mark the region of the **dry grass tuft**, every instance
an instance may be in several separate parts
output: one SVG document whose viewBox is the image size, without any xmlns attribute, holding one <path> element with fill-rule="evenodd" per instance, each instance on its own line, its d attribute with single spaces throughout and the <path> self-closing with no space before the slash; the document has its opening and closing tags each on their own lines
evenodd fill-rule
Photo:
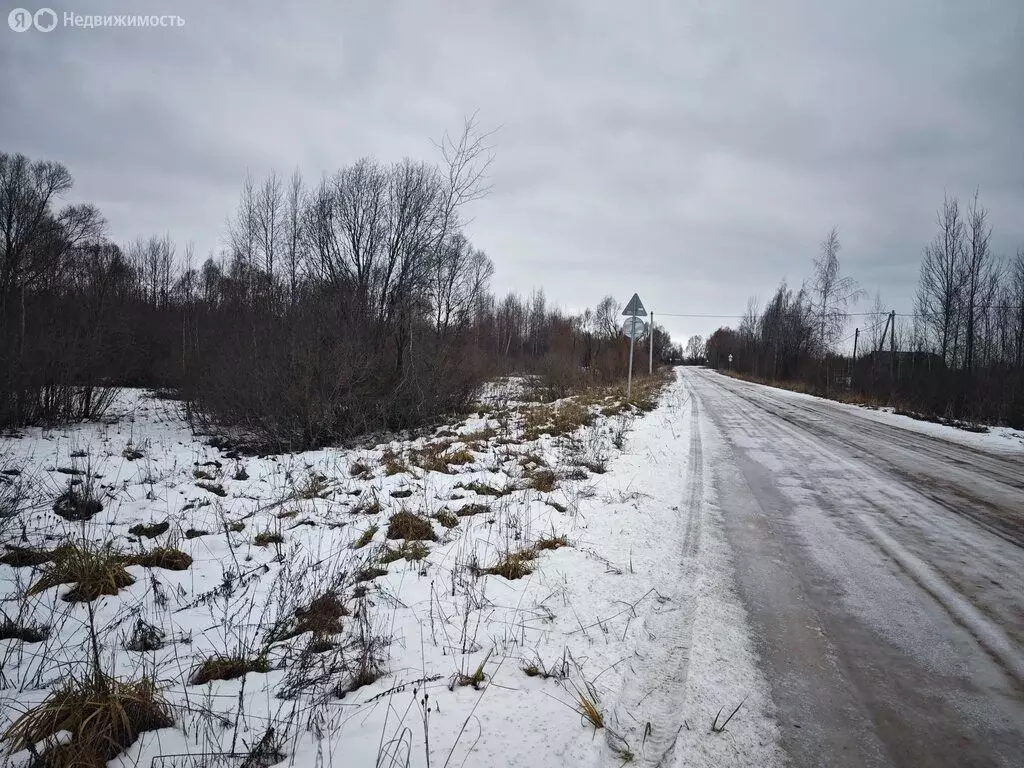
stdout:
<svg viewBox="0 0 1024 768">
<path fill-rule="evenodd" d="M 525 470 L 529 470 L 547 467 L 547 463 L 540 455 L 533 453 L 528 453 L 521 456 L 519 460 L 519 465 Z"/>
<path fill-rule="evenodd" d="M 269 671 L 269 663 L 263 655 L 251 660 L 241 656 L 221 655 L 211 657 L 203 661 L 191 675 L 190 680 L 191 685 L 201 685 L 213 681 L 237 679 L 250 672 L 265 673 Z"/>
<path fill-rule="evenodd" d="M 342 628 L 341 618 L 350 614 L 337 593 L 327 592 L 313 599 L 308 607 L 296 609 L 296 634 L 311 632 L 321 635 L 341 633 Z"/>
<path fill-rule="evenodd" d="M 622 413 L 626 408 L 626 404 L 623 402 L 618 402 L 611 405 L 607 405 L 601 408 L 601 415 L 607 417 L 613 417 Z"/>
<path fill-rule="evenodd" d="M 451 445 L 450 440 L 426 444 L 423 448 L 411 452 L 410 463 L 427 471 L 449 473 L 449 463 L 446 454 Z"/>
<path fill-rule="evenodd" d="M 197 481 L 195 485 L 200 488 L 221 497 L 226 497 L 227 493 L 223 486 L 219 483 L 204 481 Z"/>
<path fill-rule="evenodd" d="M 579 456 L 573 458 L 572 462 L 575 466 L 584 468 L 595 474 L 604 474 L 607 470 L 607 460 L 601 457 L 585 456 Z"/>
<path fill-rule="evenodd" d="M 498 435 L 498 430 L 493 427 L 486 427 L 464 434 L 459 438 L 467 444 L 484 444 Z"/>
<path fill-rule="evenodd" d="M 390 516 L 387 532 L 387 538 L 423 541 L 436 541 L 437 537 L 429 520 L 406 511 L 402 511 Z"/>
<path fill-rule="evenodd" d="M 124 562 L 128 565 L 136 565 L 148 568 L 159 568 L 167 570 L 180 571 L 188 570 L 193 561 L 192 557 L 181 551 L 171 547 L 158 547 L 142 554 L 129 556 Z"/>
<path fill-rule="evenodd" d="M 443 441 L 428 444 L 421 449 L 413 451 L 411 455 L 411 463 L 425 470 L 448 474 L 452 473 L 452 466 L 459 466 L 471 463 L 476 459 L 473 453 L 465 447 L 457 450 L 451 450 L 452 441 Z"/>
<path fill-rule="evenodd" d="M 254 539 L 254 543 L 258 546 L 262 547 L 266 547 L 272 544 L 281 544 L 285 540 L 282 534 L 272 531 L 264 531 L 257 534 Z"/>
<path fill-rule="evenodd" d="M 75 545 L 61 548 L 51 561 L 43 565 L 39 580 L 28 589 L 28 596 L 39 594 L 50 588 L 64 584 L 77 585 L 62 597 L 69 602 L 89 602 L 102 595 L 116 595 L 120 589 L 131 585 L 136 580 L 124 569 L 125 557 L 108 546 L 92 549 Z"/>
<path fill-rule="evenodd" d="M 570 674 L 569 661 L 566 654 L 564 653 L 560 662 L 549 665 L 545 664 L 539 655 L 533 661 L 524 664 L 521 668 L 524 673 L 529 677 L 540 678 L 546 680 L 551 679 L 560 680 L 566 680 Z"/>
<path fill-rule="evenodd" d="M 365 497 L 361 499 L 359 503 L 351 510 L 353 514 L 359 514 L 378 515 L 383 509 L 383 507 L 375 495 L 372 501 Z"/>
<path fill-rule="evenodd" d="M 366 582 L 388 574 L 388 570 L 385 568 L 374 566 L 369 566 L 357 571 L 354 576 L 355 581 L 358 583 Z"/>
<path fill-rule="evenodd" d="M 458 516 L 449 509 L 446 508 L 439 511 L 434 515 L 434 519 L 438 521 L 443 527 L 450 529 L 456 527 L 458 524 Z"/>
<path fill-rule="evenodd" d="M 210 532 L 206 530 L 189 528 L 184 534 L 186 539 L 192 539 L 207 535 L 209 535 Z"/>
<path fill-rule="evenodd" d="M 534 440 L 545 434 L 555 437 L 573 432 L 580 427 L 592 424 L 595 418 L 588 407 L 573 399 L 564 402 L 557 406 L 538 406 L 526 409 L 523 415 L 524 437 L 528 440 Z"/>
<path fill-rule="evenodd" d="M 564 535 L 552 535 L 548 536 L 543 536 L 535 543 L 534 548 L 537 551 L 544 551 L 555 550 L 560 548 L 569 546 L 568 538 Z"/>
<path fill-rule="evenodd" d="M 459 466 L 471 463 L 475 460 L 475 457 L 470 449 L 462 448 L 451 453 L 447 454 L 445 458 L 449 464 Z"/>
<path fill-rule="evenodd" d="M 397 548 L 386 547 L 378 558 L 380 564 L 385 565 L 404 559 L 410 562 L 420 561 L 426 558 L 429 554 L 429 548 L 420 541 L 405 541 Z"/>
<path fill-rule="evenodd" d="M 360 535 L 351 545 L 353 549 L 359 549 L 364 547 L 371 542 L 379 529 L 378 525 L 372 525 L 365 529 Z"/>
<path fill-rule="evenodd" d="M 49 627 L 45 625 L 18 623 L 5 616 L 0 623 L 0 640 L 16 640 L 27 643 L 37 643 L 46 640 L 49 635 Z"/>
<path fill-rule="evenodd" d="M 479 495 L 494 497 L 502 497 L 515 491 L 515 487 L 507 487 L 503 489 L 499 489 L 485 483 L 474 481 L 467 484 L 458 483 L 455 487 L 465 490 L 471 491 Z"/>
<path fill-rule="evenodd" d="M 94 673 L 86 680 L 71 680 L 52 693 L 40 704 L 28 710 L 14 721 L 2 735 L 12 752 L 33 748 L 36 744 L 65 731 L 71 734 L 70 742 L 49 747 L 43 752 L 41 764 L 50 768 L 102 768 L 133 744 L 141 733 L 173 726 L 171 710 L 150 678 L 127 682 Z"/>
<path fill-rule="evenodd" d="M 558 477 L 551 469 L 539 469 L 532 472 L 527 476 L 530 487 L 541 492 L 550 492 L 554 490 L 557 484 Z"/>
<path fill-rule="evenodd" d="M 482 574 L 501 576 L 509 580 L 519 579 L 532 573 L 536 552 L 533 547 L 515 552 L 509 552 L 500 556 L 495 566 L 480 570 Z"/>
<path fill-rule="evenodd" d="M 149 525 L 137 524 L 129 528 L 128 534 L 139 537 L 154 538 L 167 532 L 170 527 L 170 522 L 166 521 Z"/>
<path fill-rule="evenodd" d="M 478 574 L 498 575 L 510 580 L 521 578 L 533 572 L 534 564 L 539 552 L 553 550 L 570 545 L 566 535 L 543 536 L 533 545 L 514 552 L 507 552 L 501 555 L 494 566 L 477 570 Z"/>
<path fill-rule="evenodd" d="M 55 551 L 19 547 L 11 545 L 6 545 L 7 551 L 0 558 L 0 563 L 15 567 L 36 567 L 52 561 L 58 556 L 59 550 Z"/>
<path fill-rule="evenodd" d="M 241 521 L 234 521 L 225 523 L 225 530 L 228 532 L 242 532 L 245 528 L 245 523 Z"/>
<path fill-rule="evenodd" d="M 652 376 L 642 376 L 634 380 L 632 390 L 631 405 L 638 410 L 645 412 L 653 411 L 657 406 L 662 389 L 672 380 L 671 368 L 658 369 Z M 624 390 L 619 393 L 622 400 L 626 400 Z"/>
<path fill-rule="evenodd" d="M 53 507 L 54 512 L 59 516 L 70 521 L 85 521 L 89 520 L 101 511 L 103 507 L 101 500 L 92 494 L 89 489 L 82 489 L 70 485 L 67 490 L 59 496 Z"/>
<path fill-rule="evenodd" d="M 365 463 L 356 459 L 351 464 L 349 468 L 349 473 L 351 477 L 356 478 L 366 477 L 372 474 L 371 468 Z"/>
<path fill-rule="evenodd" d="M 388 449 L 383 453 L 381 461 L 384 466 L 386 476 L 391 476 L 409 471 L 409 466 L 402 457 L 391 449 Z"/>
<path fill-rule="evenodd" d="M 486 680 L 484 669 L 493 652 L 493 648 L 470 675 L 462 672 L 457 672 L 452 679 L 448 689 L 453 691 L 456 686 L 464 687 L 471 686 L 476 690 L 480 690 L 481 686 Z"/>
<path fill-rule="evenodd" d="M 561 477 L 566 480 L 579 482 L 587 479 L 588 475 L 585 469 L 581 466 L 574 466 L 562 470 Z"/>
<path fill-rule="evenodd" d="M 529 677 L 539 677 L 546 678 L 543 669 L 542 671 L 536 662 L 522 666 L 522 671 Z"/>
<path fill-rule="evenodd" d="M 491 509 L 490 505 L 479 503 L 470 503 L 456 509 L 455 514 L 459 517 L 464 517 L 489 513 Z"/>
<path fill-rule="evenodd" d="M 311 471 L 301 483 L 297 484 L 294 490 L 294 498 L 308 500 L 321 499 L 328 495 L 329 489 L 328 478 L 323 474 Z"/>
<path fill-rule="evenodd" d="M 125 642 L 126 650 L 137 652 L 153 652 L 161 649 L 165 642 L 165 634 L 162 629 L 145 621 L 141 617 L 137 619 L 131 635 Z"/>
<path fill-rule="evenodd" d="M 584 692 L 577 689 L 577 698 L 576 711 L 593 727 L 597 730 L 604 728 L 604 721 L 603 714 L 600 709 L 596 693 L 590 685 L 589 684 Z"/>
</svg>

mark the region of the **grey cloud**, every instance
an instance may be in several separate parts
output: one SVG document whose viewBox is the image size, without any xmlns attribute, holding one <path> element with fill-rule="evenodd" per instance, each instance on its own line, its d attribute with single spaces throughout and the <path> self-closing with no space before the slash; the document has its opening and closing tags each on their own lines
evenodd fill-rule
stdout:
<svg viewBox="0 0 1024 768">
<path fill-rule="evenodd" d="M 902 310 L 909 310 L 922 246 L 931 237 L 944 190 L 967 196 L 977 187 L 992 213 L 996 248 L 1007 254 L 1024 242 L 1024 153 L 1019 148 L 1024 122 L 1024 8 L 1015 0 L 973 4 L 928 0 L 680 2 L 676 0 L 543 2 L 334 2 L 217 4 L 188 0 L 151 11 L 183 15 L 187 25 L 181 30 L 58 30 L 46 37 L 0 31 L 0 144 L 6 149 L 63 160 L 78 178 L 77 194 L 101 204 L 118 239 L 167 229 L 179 240 L 195 239 L 200 254 L 217 247 L 246 171 L 300 168 L 311 178 L 370 153 L 384 159 L 434 156 L 430 141 L 475 110 L 486 125 L 500 126 L 492 196 L 468 210 L 470 235 L 495 259 L 497 289 L 543 287 L 551 301 L 575 308 L 636 290 L 656 312 L 742 313 L 750 293 L 766 297 L 783 276 L 799 285 L 827 228 L 840 225 L 845 269 Z M 719 321 L 671 319 L 673 334 L 710 333 Z M 137 2 L 90 2 L 89 13 L 140 13 Z"/>
</svg>

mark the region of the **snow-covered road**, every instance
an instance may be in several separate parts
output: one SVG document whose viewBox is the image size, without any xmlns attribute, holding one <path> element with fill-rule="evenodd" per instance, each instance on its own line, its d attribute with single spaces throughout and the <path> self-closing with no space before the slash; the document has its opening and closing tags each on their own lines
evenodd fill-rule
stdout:
<svg viewBox="0 0 1024 768">
<path fill-rule="evenodd" d="M 733 553 L 739 590 L 747 610 L 776 706 L 783 746 L 797 766 L 1021 766 L 1024 756 L 1024 457 L 1010 449 L 1000 454 L 925 433 L 914 424 L 883 419 L 873 412 L 732 379 L 710 371 L 686 369 L 680 375 L 704 418 L 705 448 L 721 459 L 712 469 L 713 484 Z"/>
</svg>

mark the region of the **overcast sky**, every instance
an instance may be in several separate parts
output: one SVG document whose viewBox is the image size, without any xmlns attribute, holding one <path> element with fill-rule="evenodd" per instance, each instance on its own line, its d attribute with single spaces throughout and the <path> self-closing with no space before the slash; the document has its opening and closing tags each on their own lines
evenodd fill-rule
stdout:
<svg viewBox="0 0 1024 768">
<path fill-rule="evenodd" d="M 435 158 L 431 141 L 475 111 L 486 127 L 498 128 L 491 196 L 471 208 L 470 236 L 496 263 L 496 291 L 544 289 L 550 301 L 571 310 L 594 304 L 609 292 L 624 302 L 634 290 L 654 312 L 731 315 L 743 312 L 748 296 L 768 297 L 783 277 L 797 284 L 808 275 L 820 241 L 832 225 L 840 227 L 843 269 L 900 311 L 910 311 L 922 246 L 933 234 L 944 190 L 967 197 L 977 186 L 993 220 L 995 250 L 1007 256 L 1024 244 L 1024 2 L 1020 0 L 658 0 L 349 1 L 212 3 L 95 0 L 51 7 L 58 12 L 176 14 L 186 21 L 182 28 L 0 30 L 0 150 L 63 161 L 76 177 L 75 199 L 93 200 L 103 211 L 116 241 L 167 230 L 179 243 L 192 239 L 200 256 L 219 249 L 244 176 L 299 167 L 310 179 L 371 154 L 382 160 Z M 707 334 L 729 319 L 664 318 L 674 337 Z M 40 5 L 3 0 L 3 19 L 15 5 L 35 11 Z"/>
</svg>

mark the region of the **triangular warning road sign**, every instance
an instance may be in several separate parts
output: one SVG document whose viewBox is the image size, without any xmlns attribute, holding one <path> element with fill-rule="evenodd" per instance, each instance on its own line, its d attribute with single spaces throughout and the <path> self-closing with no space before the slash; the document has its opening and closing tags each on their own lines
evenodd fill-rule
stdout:
<svg viewBox="0 0 1024 768">
<path fill-rule="evenodd" d="M 626 316 L 646 316 L 647 312 L 644 307 L 637 293 L 634 293 L 631 299 L 624 310 L 622 314 Z"/>
</svg>

